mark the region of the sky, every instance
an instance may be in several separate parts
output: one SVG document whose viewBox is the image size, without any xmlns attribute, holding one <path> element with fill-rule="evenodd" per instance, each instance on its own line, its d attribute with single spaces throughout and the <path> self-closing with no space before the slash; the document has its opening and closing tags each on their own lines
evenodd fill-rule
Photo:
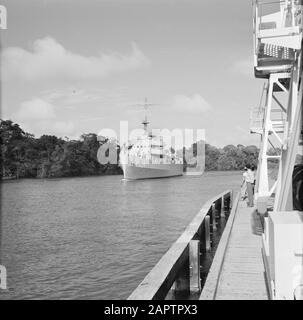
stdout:
<svg viewBox="0 0 303 320">
<path fill-rule="evenodd" d="M 205 129 L 206 141 L 218 147 L 230 144 L 258 144 L 259 138 L 249 133 L 250 108 L 259 104 L 263 81 L 253 77 L 253 59 L 252 4 L 251 0 L 72 0 L 0 0 L 7 10 L 7 30 L 0 30 L 1 40 L 1 119 L 10 119 L 20 124 L 25 130 L 38 136 L 45 134 L 54 134 L 61 137 L 77 138 L 83 133 L 97 133 L 107 127 L 119 133 L 120 121 L 129 121 L 129 129 L 140 128 L 144 113 L 141 105 L 146 97 L 151 105 L 148 112 L 151 127 L 172 130 L 176 128 Z"/>
</svg>

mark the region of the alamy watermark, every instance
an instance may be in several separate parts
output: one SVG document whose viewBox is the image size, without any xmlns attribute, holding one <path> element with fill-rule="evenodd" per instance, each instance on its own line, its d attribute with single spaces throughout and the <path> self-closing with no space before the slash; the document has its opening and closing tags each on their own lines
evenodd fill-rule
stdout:
<svg viewBox="0 0 303 320">
<path fill-rule="evenodd" d="M 171 130 L 167 129 L 153 129 L 149 132 L 143 129 L 135 129 L 129 132 L 128 121 L 120 121 L 119 135 L 115 130 L 107 128 L 101 130 L 98 134 L 100 145 L 97 156 L 99 163 L 103 164 L 117 164 L 124 165 L 136 163 L 141 165 L 173 163 L 178 164 L 185 164 L 188 171 L 203 173 L 205 166 L 205 129 L 175 129 Z M 120 149 L 119 160 L 117 149 L 119 144 Z"/>
<path fill-rule="evenodd" d="M 3 30 L 7 29 L 7 10 L 5 6 L 1 5 L 0 6 L 0 29 L 4 29 Z"/>
<path fill-rule="evenodd" d="M 5 267 L 6 266 L 0 265 L 0 289 L 5 290 L 7 289 L 7 272 Z"/>
</svg>

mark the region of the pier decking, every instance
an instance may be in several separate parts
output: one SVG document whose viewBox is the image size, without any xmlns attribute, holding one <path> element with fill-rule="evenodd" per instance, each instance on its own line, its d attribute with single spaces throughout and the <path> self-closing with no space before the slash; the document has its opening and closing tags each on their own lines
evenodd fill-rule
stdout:
<svg viewBox="0 0 303 320">
<path fill-rule="evenodd" d="M 206 203 L 184 232 L 130 296 L 129 300 L 144 299 L 148 300 L 161 299 L 170 299 L 174 296 L 168 292 L 189 292 L 187 299 L 214 300 L 269 300 L 262 251 L 262 240 L 263 228 L 260 216 L 255 208 L 249 208 L 245 201 L 239 201 L 240 193 L 233 199 L 232 192 L 226 191 Z M 205 265 L 204 256 L 209 255 L 214 243 L 213 239 L 220 217 L 225 217 L 225 208 L 232 206 L 218 246 L 215 251 L 210 268 L 207 275 L 205 283 L 201 281 L 201 272 Z"/>
<path fill-rule="evenodd" d="M 260 217 L 258 216 L 255 208 L 248 208 L 245 201 L 239 201 L 237 208 L 232 212 L 222 238 L 221 244 L 218 248 L 211 268 L 200 298 L 202 300 L 219 300 L 223 299 L 232 300 L 269 300 L 267 291 L 264 266 L 263 262 L 261 249 L 262 245 L 262 227 Z"/>
</svg>

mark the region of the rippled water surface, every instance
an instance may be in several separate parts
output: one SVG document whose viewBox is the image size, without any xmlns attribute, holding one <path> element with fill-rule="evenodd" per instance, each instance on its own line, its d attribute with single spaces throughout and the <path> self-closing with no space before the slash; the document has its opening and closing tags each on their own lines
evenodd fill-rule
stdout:
<svg viewBox="0 0 303 320">
<path fill-rule="evenodd" d="M 125 299 L 139 283 L 182 232 L 204 203 L 211 197 L 227 189 L 238 190 L 241 180 L 241 172 L 209 172 L 200 177 L 181 177 L 130 182 L 122 181 L 120 176 L 93 177 L 40 180 L 25 180 L 4 182 L 1 186 L 2 199 L 1 256 L 1 264 L 6 265 L 8 278 L 8 291 L 0 290 L 0 299 Z"/>
</svg>

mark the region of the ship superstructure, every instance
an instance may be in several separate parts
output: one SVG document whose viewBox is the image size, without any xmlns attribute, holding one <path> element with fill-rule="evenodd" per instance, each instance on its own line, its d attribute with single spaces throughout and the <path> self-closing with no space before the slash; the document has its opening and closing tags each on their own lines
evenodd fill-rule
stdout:
<svg viewBox="0 0 303 320">
<path fill-rule="evenodd" d="M 120 164 L 123 170 L 124 178 L 128 180 L 159 178 L 178 176 L 183 175 L 183 159 L 177 156 L 176 152 L 169 146 L 165 145 L 163 137 L 154 135 L 148 132 L 148 124 L 149 124 L 146 113 L 142 122 L 144 129 L 143 135 L 139 136 L 134 142 L 130 142 L 128 146 L 122 146 L 120 154 Z M 144 108 L 147 109 L 147 101 L 145 100 Z"/>
</svg>

